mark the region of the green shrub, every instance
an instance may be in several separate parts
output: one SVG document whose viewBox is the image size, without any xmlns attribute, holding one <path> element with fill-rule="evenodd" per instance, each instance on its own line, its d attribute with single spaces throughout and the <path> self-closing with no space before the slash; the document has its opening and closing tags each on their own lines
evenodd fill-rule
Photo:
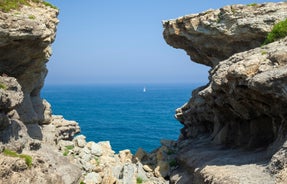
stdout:
<svg viewBox="0 0 287 184">
<path fill-rule="evenodd" d="M 63 156 L 67 156 L 69 152 L 70 151 L 66 149 L 63 153 Z"/>
<path fill-rule="evenodd" d="M 5 149 L 3 152 L 4 155 L 7 156 L 14 157 L 18 157 L 18 154 L 15 152 L 8 149 Z"/>
<path fill-rule="evenodd" d="M 64 147 L 68 150 L 71 150 L 75 147 L 73 145 L 69 145 Z"/>
<path fill-rule="evenodd" d="M 48 2 L 44 1 L 42 3 L 46 6 L 50 7 L 54 9 L 59 9 L 57 7 Z"/>
<path fill-rule="evenodd" d="M 75 147 L 72 145 L 67 145 L 69 146 L 65 146 L 65 149 L 63 153 L 63 156 L 67 156 L 69 154 L 69 150 L 71 150 Z"/>
<path fill-rule="evenodd" d="M 283 38 L 287 36 L 287 19 L 285 20 L 280 22 L 274 25 L 273 29 L 272 30 L 267 36 L 267 37 L 264 42 L 263 45 L 264 43 L 264 45 L 275 41 L 281 38 Z"/>
<path fill-rule="evenodd" d="M 169 163 L 170 168 L 171 167 L 174 167 L 178 165 L 176 160 L 171 160 Z"/>
<path fill-rule="evenodd" d="M 7 86 L 5 84 L 1 83 L 0 84 L 0 89 L 2 89 L 6 90 L 7 88 Z"/>
<path fill-rule="evenodd" d="M 268 52 L 264 50 L 262 51 L 261 52 L 262 55 L 266 55 L 267 53 Z"/>
<path fill-rule="evenodd" d="M 136 181 L 137 183 L 138 184 L 139 184 L 143 183 L 143 179 L 141 177 L 137 177 Z"/>
<path fill-rule="evenodd" d="M 29 19 L 35 20 L 33 19 L 37 18 L 33 15 L 29 15 Z"/>
<path fill-rule="evenodd" d="M 19 154 L 15 152 L 8 149 L 5 149 L 3 152 L 3 154 L 7 156 L 14 157 L 23 158 L 28 167 L 31 167 L 32 165 L 32 157 L 28 155 L 23 154 Z"/>
<path fill-rule="evenodd" d="M 19 154 L 19 157 L 25 159 L 25 162 L 29 168 L 30 167 L 32 166 L 32 157 L 28 155 L 21 154 L 20 156 Z"/>
<path fill-rule="evenodd" d="M 93 158 L 95 159 L 97 167 L 98 166 L 100 165 L 100 161 L 98 157 Z"/>
<path fill-rule="evenodd" d="M 252 4 L 247 4 L 247 6 L 256 6 L 258 4 L 254 3 L 250 3 Z"/>
</svg>

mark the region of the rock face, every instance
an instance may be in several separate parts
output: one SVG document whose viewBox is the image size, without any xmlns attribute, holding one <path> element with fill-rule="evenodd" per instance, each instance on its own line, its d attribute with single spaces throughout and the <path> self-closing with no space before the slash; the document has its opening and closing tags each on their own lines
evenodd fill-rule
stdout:
<svg viewBox="0 0 287 184">
<path fill-rule="evenodd" d="M 285 135 L 286 131 L 282 123 L 285 124 L 285 108 L 287 104 L 285 92 L 286 76 L 286 63 L 287 55 L 286 51 L 287 45 L 286 39 L 255 49 L 233 55 L 228 59 L 220 62 L 215 68 L 210 71 L 210 83 L 204 88 L 197 89 L 189 103 L 177 110 L 176 117 L 186 126 L 182 132 L 183 137 L 196 137 L 201 134 L 210 134 L 214 143 L 234 146 L 242 146 L 252 148 L 266 146 Z"/>
<path fill-rule="evenodd" d="M 72 140 L 74 135 L 79 132 L 79 127 L 76 122 L 68 121 L 56 116 L 52 117 L 49 103 L 40 97 L 40 91 L 43 86 L 45 77 L 47 73 L 46 64 L 51 54 L 51 44 L 55 38 L 58 10 L 45 5 L 42 2 L 36 3 L 29 1 L 29 5 L 21 6 L 20 9 L 4 12 L 0 11 L 0 118 L 0 183 L 26 184 L 35 183 L 66 183 L 64 184 L 78 183 L 81 176 L 81 169 L 59 153 L 56 143 L 62 140 Z M 3 150 L 14 151 L 20 154 L 24 154 L 32 158 L 29 165 L 22 156 L 13 157 L 4 154 Z"/>
<path fill-rule="evenodd" d="M 221 61 L 228 58 L 233 54 L 251 49 L 260 46 L 263 42 L 268 32 L 270 32 L 274 24 L 287 17 L 287 3 L 267 3 L 250 6 L 242 5 L 237 5 L 227 6 L 217 10 L 211 10 L 198 14 L 184 16 L 174 20 L 165 21 L 163 22 L 164 30 L 163 36 L 168 44 L 176 48 L 184 49 L 194 62 L 214 67 Z"/>
<path fill-rule="evenodd" d="M 29 6 L 27 5 L 23 6 L 19 9 L 6 12 L 0 11 L 0 75 L 2 75 L 0 80 L 1 104 L 1 119 L 4 120 L 0 122 L 1 132 L 1 141 L 5 143 L 17 140 L 22 141 L 21 145 L 17 146 L 19 151 L 27 141 L 23 141 L 24 138 L 35 138 L 36 134 L 41 134 L 39 125 L 49 123 L 51 118 L 51 111 L 49 103 L 40 97 L 40 91 L 43 86 L 45 77 L 47 73 L 46 63 L 51 55 L 51 44 L 54 40 L 56 30 L 58 10 L 45 5 L 42 3 L 37 3 L 29 2 Z M 37 139 L 41 139 L 42 135 L 37 135 Z"/>
<path fill-rule="evenodd" d="M 176 117 L 184 126 L 178 144 L 178 161 L 181 166 L 171 177 L 174 182 L 186 183 L 190 181 L 197 183 L 265 183 L 286 182 L 286 156 L 285 144 L 287 133 L 286 111 L 287 103 L 286 99 L 287 71 L 287 37 L 270 44 L 261 47 L 265 37 L 271 30 L 274 24 L 287 18 L 287 2 L 282 3 L 271 3 L 250 6 L 238 5 L 224 7 L 218 10 L 211 10 L 200 14 L 184 16 L 175 20 L 165 21 L 163 25 L 165 29 L 163 34 L 168 44 L 176 48 L 183 48 L 193 61 L 206 65 L 211 66 L 208 84 L 193 91 L 192 96 L 188 103 L 176 110 Z M 178 173 L 185 177 L 177 180 Z M 241 152 L 240 156 L 235 152 Z"/>
<path fill-rule="evenodd" d="M 0 184 L 49 184 L 53 183 L 62 184 L 74 184 L 83 183 L 90 184 L 103 183 L 107 184 L 122 183 L 126 184 L 143 183 L 149 184 L 153 183 L 166 184 L 165 178 L 169 172 L 168 161 L 162 156 L 156 159 L 156 155 L 162 155 L 167 148 L 160 150 L 149 155 L 143 151 L 142 158 L 134 157 L 128 149 L 115 154 L 108 141 L 96 143 L 91 141 L 87 143 L 83 135 L 73 137 L 81 131 L 77 122 L 65 120 L 62 116 L 52 115 L 50 103 L 40 97 L 40 91 L 43 86 L 45 77 L 47 73 L 46 64 L 51 54 L 51 45 L 55 38 L 58 10 L 45 5 L 40 1 L 36 3 L 28 0 L 28 4 L 17 9 L 5 13 L 0 11 L 0 178 Z M 140 162 L 144 158 L 145 166 Z"/>
<path fill-rule="evenodd" d="M 151 153 L 147 153 L 141 149 L 133 156 L 128 149 L 115 154 L 108 141 L 96 143 L 86 141 L 83 135 L 74 137 L 80 130 L 77 122 L 65 120 L 62 116 L 52 115 L 49 103 L 39 97 L 47 71 L 45 64 L 52 53 L 50 46 L 55 37 L 58 11 L 41 3 L 31 3 L 30 6 L 23 6 L 18 10 L 12 10 L 7 13 L 0 12 L 0 177 L 0 183 L 44 183 L 59 183 L 67 184 L 84 182 L 89 183 L 147 183 L 173 183 L 246 183 L 287 183 L 287 150 L 287 127 L 286 116 L 287 100 L 286 96 L 287 72 L 287 38 L 259 47 L 274 24 L 287 18 L 287 3 L 271 3 L 249 6 L 237 5 L 225 7 L 219 10 L 211 10 L 200 14 L 187 16 L 174 20 L 164 22 L 164 37 L 169 44 L 177 48 L 184 48 L 194 61 L 211 67 L 208 84 L 193 91 L 192 99 L 176 111 L 176 118 L 184 125 L 179 141 L 161 140 L 162 146 Z M 17 151 L 13 157 L 4 153 L 10 150 Z M 32 158 L 31 164 L 26 160 L 27 156 Z"/>
<path fill-rule="evenodd" d="M 20 120 L 25 123 L 45 123 L 49 121 L 49 116 L 43 116 L 44 112 L 47 107 L 40 96 L 40 91 L 43 86 L 46 75 L 47 74 L 46 63 L 51 55 L 51 44 L 55 38 L 56 26 L 58 22 L 57 16 L 58 14 L 58 10 L 44 5 L 40 3 L 35 4 L 31 2 L 31 6 L 24 6 L 19 10 L 12 10 L 7 13 L 0 11 L 0 75 L 4 74 L 16 78 L 21 86 L 24 94 L 23 102 L 17 107 L 17 111 L 20 117 Z"/>
</svg>

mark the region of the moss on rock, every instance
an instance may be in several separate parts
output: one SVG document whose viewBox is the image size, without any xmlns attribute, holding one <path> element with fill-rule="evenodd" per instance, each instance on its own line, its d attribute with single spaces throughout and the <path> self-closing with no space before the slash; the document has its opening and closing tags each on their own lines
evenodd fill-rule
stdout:
<svg viewBox="0 0 287 184">
<path fill-rule="evenodd" d="M 58 8 L 53 5 L 45 1 L 41 0 L 0 0 L 0 10 L 4 12 L 8 12 L 13 9 L 18 9 L 22 6 L 25 5 L 29 6 L 31 2 L 36 3 L 41 3 L 52 8 L 56 9 Z"/>
</svg>

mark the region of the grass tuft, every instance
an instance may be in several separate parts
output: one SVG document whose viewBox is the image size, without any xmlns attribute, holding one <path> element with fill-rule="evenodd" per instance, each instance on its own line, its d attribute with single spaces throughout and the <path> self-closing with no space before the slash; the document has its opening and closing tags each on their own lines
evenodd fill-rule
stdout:
<svg viewBox="0 0 287 184">
<path fill-rule="evenodd" d="M 281 38 L 283 38 L 287 36 L 287 19 L 285 20 L 280 22 L 274 25 L 273 29 L 272 30 L 267 36 L 267 37 L 264 42 L 263 45 L 265 45 L 280 39 Z"/>
<path fill-rule="evenodd" d="M 21 154 L 20 156 L 19 154 L 19 157 L 24 159 L 26 164 L 27 164 L 28 167 L 31 167 L 32 165 L 32 157 L 28 155 Z"/>
<path fill-rule="evenodd" d="M 63 153 L 63 156 L 67 156 L 68 155 L 70 150 L 74 149 L 74 146 L 72 145 L 67 145 L 69 146 L 65 146 L 65 149 Z"/>
<path fill-rule="evenodd" d="M 70 150 L 74 149 L 74 146 L 73 145 L 69 145 L 67 146 L 64 147 L 68 150 Z"/>
<path fill-rule="evenodd" d="M 52 8 L 57 9 L 57 7 L 53 5 L 48 2 L 40 0 L 0 0 L 0 11 L 6 12 L 10 12 L 9 11 L 14 9 L 18 9 L 22 6 L 25 5 L 30 6 L 30 2 L 39 3 L 41 3 Z"/>
<path fill-rule="evenodd" d="M 267 53 L 267 51 L 263 50 L 262 52 L 261 50 L 261 55 L 266 55 Z"/>
<path fill-rule="evenodd" d="M 8 149 L 5 149 L 3 152 L 3 153 L 5 156 L 16 157 L 24 159 L 26 164 L 27 164 L 28 167 L 31 167 L 32 165 L 32 157 L 28 155 L 23 154 L 19 154 L 15 152 Z"/>
<path fill-rule="evenodd" d="M 44 1 L 42 3 L 46 6 L 50 7 L 54 9 L 59 9 L 57 7 L 48 2 Z"/>
<path fill-rule="evenodd" d="M 2 89 L 6 90 L 7 88 L 7 86 L 5 84 L 1 83 L 0 84 L 0 89 Z"/>
<path fill-rule="evenodd" d="M 252 4 L 247 4 L 247 6 L 253 6 L 251 7 L 257 6 L 257 3 L 250 3 Z"/>
<path fill-rule="evenodd" d="M 29 17 L 28 18 L 32 20 L 36 19 L 37 18 L 33 15 L 29 15 Z"/>
<path fill-rule="evenodd" d="M 143 183 L 143 179 L 141 177 L 137 177 L 136 181 L 137 183 L 138 184 L 139 184 Z"/>
<path fill-rule="evenodd" d="M 98 166 L 100 165 L 100 161 L 98 157 L 93 158 L 95 159 L 97 167 Z"/>
</svg>

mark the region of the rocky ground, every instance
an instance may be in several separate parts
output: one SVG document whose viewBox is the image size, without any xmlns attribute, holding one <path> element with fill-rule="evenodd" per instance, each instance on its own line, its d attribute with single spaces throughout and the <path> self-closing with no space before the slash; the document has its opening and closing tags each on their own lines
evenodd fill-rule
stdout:
<svg viewBox="0 0 287 184">
<path fill-rule="evenodd" d="M 184 126 L 178 141 L 161 140 L 162 146 L 149 154 L 140 148 L 134 156 L 129 150 L 123 150 L 118 153 L 113 151 L 109 142 L 86 142 L 84 135 L 79 135 L 80 129 L 77 122 L 65 120 L 62 116 L 52 115 L 50 104 L 39 96 L 47 73 L 46 64 L 51 54 L 51 45 L 55 38 L 58 10 L 40 3 L 31 3 L 11 12 L 0 12 L 0 177 L 0 183 L 23 184 L 38 183 L 47 184 L 54 183 L 75 184 L 79 183 L 94 184 L 98 183 L 111 184 L 133 184 L 137 183 L 156 184 L 174 183 L 181 184 L 194 183 L 198 184 L 205 183 L 244 183 L 287 183 L 287 159 L 286 144 L 287 136 L 286 110 L 287 105 L 286 90 L 287 38 L 262 46 L 265 37 L 276 23 L 287 18 L 287 3 L 274 3 L 226 6 L 218 10 L 209 10 L 200 14 L 190 15 L 163 22 L 165 39 L 172 47 L 184 49 L 192 60 L 211 67 L 208 84 L 193 91 L 191 99 L 176 111 L 176 117 Z"/>
</svg>

